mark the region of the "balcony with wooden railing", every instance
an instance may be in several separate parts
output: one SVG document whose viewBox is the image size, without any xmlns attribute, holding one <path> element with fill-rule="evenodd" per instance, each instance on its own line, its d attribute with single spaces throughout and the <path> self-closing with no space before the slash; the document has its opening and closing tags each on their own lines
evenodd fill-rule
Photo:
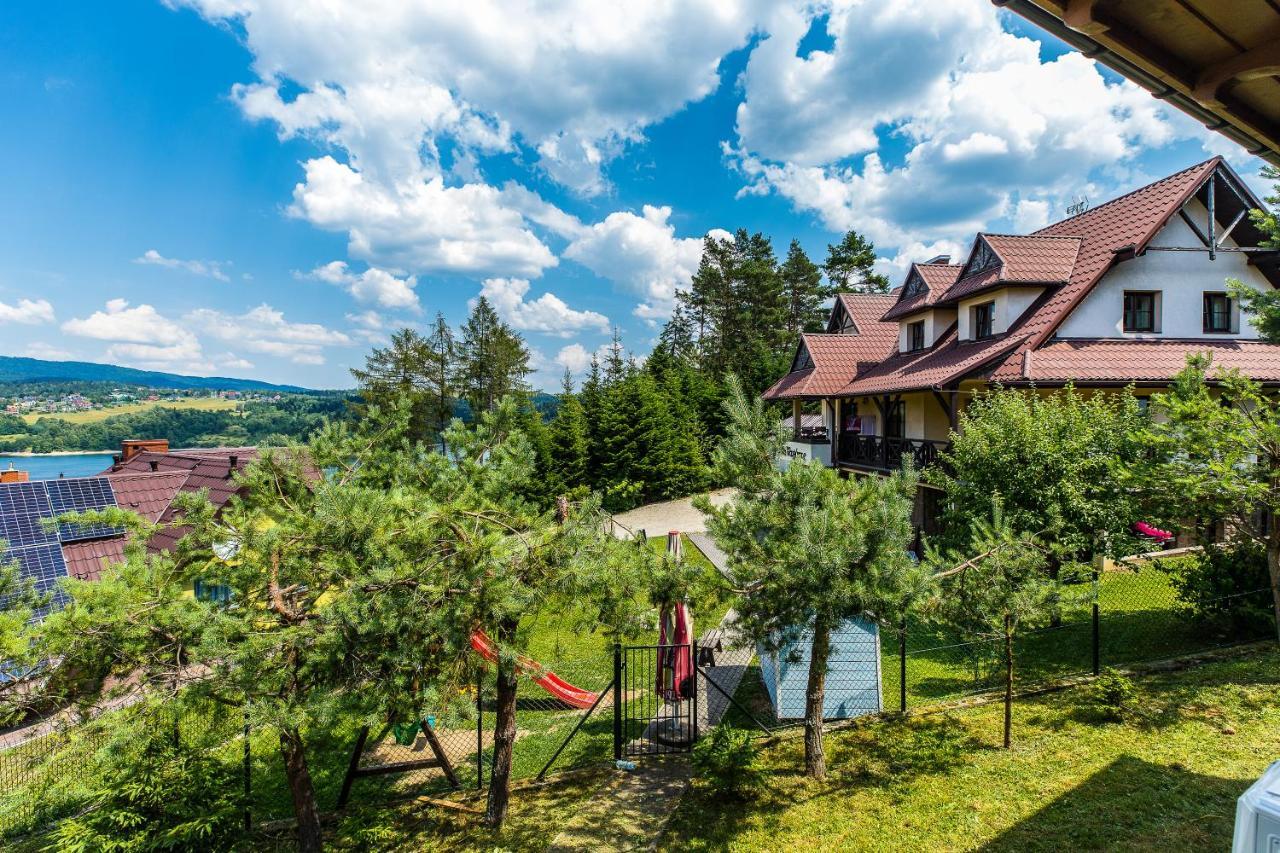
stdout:
<svg viewBox="0 0 1280 853">
<path fill-rule="evenodd" d="M 852 433 L 841 433 L 838 438 L 836 464 L 881 471 L 892 471 L 901 468 L 906 461 L 911 461 L 916 469 L 920 470 L 937 463 L 942 453 L 949 449 L 950 443 L 946 441 L 875 436 L 865 436 Z"/>
</svg>

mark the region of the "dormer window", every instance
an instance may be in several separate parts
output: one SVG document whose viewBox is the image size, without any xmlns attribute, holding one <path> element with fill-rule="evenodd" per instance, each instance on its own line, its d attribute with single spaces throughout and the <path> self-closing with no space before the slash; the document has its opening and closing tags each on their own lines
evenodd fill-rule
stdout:
<svg viewBox="0 0 1280 853">
<path fill-rule="evenodd" d="M 991 301 L 972 306 L 971 311 L 971 325 L 973 339 L 978 340 L 992 337 L 994 328 L 995 301 Z"/>
<path fill-rule="evenodd" d="M 1157 329 L 1157 293 L 1153 291 L 1125 291 L 1123 298 L 1123 332 L 1154 333 Z"/>
<path fill-rule="evenodd" d="M 909 324 L 907 329 L 908 335 L 909 351 L 917 351 L 922 350 L 926 347 L 925 338 L 925 322 L 921 320 Z"/>
</svg>

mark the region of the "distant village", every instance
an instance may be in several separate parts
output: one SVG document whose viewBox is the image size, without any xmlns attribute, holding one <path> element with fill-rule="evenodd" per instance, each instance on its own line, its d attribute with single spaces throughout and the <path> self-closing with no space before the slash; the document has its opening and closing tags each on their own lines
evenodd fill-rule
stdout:
<svg viewBox="0 0 1280 853">
<path fill-rule="evenodd" d="M 159 390 L 147 387 L 115 388 L 102 392 L 84 391 L 66 391 L 65 386 L 55 386 L 58 391 L 27 390 L 23 393 L 5 396 L 0 392 L 0 411 L 8 415 L 60 414 L 104 410 L 155 403 L 180 403 L 184 401 L 204 399 L 221 399 L 239 402 L 279 402 L 282 398 L 280 393 L 230 390 Z"/>
</svg>

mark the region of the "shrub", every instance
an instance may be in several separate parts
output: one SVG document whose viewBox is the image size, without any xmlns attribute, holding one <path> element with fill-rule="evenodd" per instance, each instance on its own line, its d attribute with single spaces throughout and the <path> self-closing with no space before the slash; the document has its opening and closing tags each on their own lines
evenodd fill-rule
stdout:
<svg viewBox="0 0 1280 853">
<path fill-rule="evenodd" d="M 1122 721 L 1137 711 L 1136 703 L 1137 697 L 1132 681 L 1126 676 L 1111 668 L 1106 668 L 1094 681 L 1090 688 L 1090 698 L 1095 707 L 1107 718 L 1118 721 Z"/>
<path fill-rule="evenodd" d="M 1209 544 L 1200 553 L 1156 561 L 1157 567 L 1168 573 L 1179 598 L 1191 616 L 1213 632 L 1233 639 L 1264 635 L 1274 629 L 1270 597 L 1266 592 L 1270 585 L 1264 546 L 1257 543 L 1241 541 L 1223 545 Z"/>
<path fill-rule="evenodd" d="M 763 775 L 751 733 L 718 724 L 709 736 L 699 741 L 693 749 L 693 764 L 698 775 L 717 796 L 742 799 L 761 784 Z"/>
<path fill-rule="evenodd" d="M 53 833 L 56 850 L 76 851 L 220 850 L 232 847 L 240 831 L 243 806 L 237 762 L 221 760 L 211 749 L 183 744 L 171 724 L 147 725 L 143 715 L 133 715 L 133 725 L 115 732 L 114 741 L 102 750 L 80 781 L 85 793 L 82 812 L 60 823 Z"/>
</svg>

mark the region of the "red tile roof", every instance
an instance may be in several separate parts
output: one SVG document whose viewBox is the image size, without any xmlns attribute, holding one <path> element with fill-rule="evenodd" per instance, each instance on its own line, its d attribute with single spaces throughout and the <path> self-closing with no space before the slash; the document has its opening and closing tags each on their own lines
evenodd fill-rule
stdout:
<svg viewBox="0 0 1280 853">
<path fill-rule="evenodd" d="M 131 510 L 153 522 L 157 522 L 188 478 L 188 472 L 178 470 L 140 473 L 124 471 L 109 475 L 110 480 L 117 504 L 121 508 Z"/>
<path fill-rule="evenodd" d="M 118 536 L 112 538 L 62 544 L 62 549 L 69 576 L 76 579 L 93 581 L 99 578 L 103 569 L 109 564 L 123 562 L 125 541 L 123 537 Z"/>
<path fill-rule="evenodd" d="M 1009 282 L 1029 282 L 1062 283 L 1068 281 L 1073 270 L 1081 243 L 1081 238 L 1076 236 L 1014 235 L 984 234 L 988 243 L 1002 261 L 1000 279 Z"/>
<path fill-rule="evenodd" d="M 1049 383 L 1113 381 L 1121 383 L 1150 381 L 1167 382 L 1186 366 L 1186 355 L 1193 353 L 1206 353 L 1212 356 L 1214 368 L 1239 368 L 1254 379 L 1266 382 L 1280 381 L 1280 347 L 1256 341 L 1151 339 L 1137 340 L 1105 339 L 1064 339 L 1054 341 L 1023 356 L 1023 381 Z"/>
<path fill-rule="evenodd" d="M 803 333 L 801 343 L 808 351 L 814 367 L 789 373 L 764 392 L 764 398 L 769 400 L 830 396 L 848 383 L 851 377 L 883 360 L 896 347 L 898 335 L 897 323 L 883 322 L 879 319 L 894 297 L 887 294 L 859 294 L 843 293 L 838 296 L 859 330 L 857 334 L 819 333 Z"/>
<path fill-rule="evenodd" d="M 911 268 L 919 274 L 927 289 L 906 299 L 901 299 L 882 315 L 881 320 L 886 321 L 896 320 L 934 304 L 955 282 L 963 267 L 957 264 L 944 264 L 914 263 Z M 895 294 L 901 293 L 902 288 L 895 289 Z"/>
<path fill-rule="evenodd" d="M 976 342 L 959 341 L 957 327 L 953 324 L 934 348 L 920 352 L 895 353 L 842 388 L 839 395 L 857 396 L 892 392 L 911 389 L 944 387 L 980 369 L 1020 344 L 1023 339 L 1017 335 L 1002 335 Z"/>
<path fill-rule="evenodd" d="M 1021 378 L 1022 350 L 1042 345 L 1066 317 L 1116 261 L 1117 251 L 1131 245 L 1140 252 L 1222 162 L 1222 157 L 1215 157 L 1036 232 L 1037 235 L 1065 235 L 1081 237 L 1079 252 L 1069 280 L 1019 326 L 1027 338 L 1026 344 L 1006 359 L 992 374 L 995 381 L 1016 381 Z"/>
</svg>

